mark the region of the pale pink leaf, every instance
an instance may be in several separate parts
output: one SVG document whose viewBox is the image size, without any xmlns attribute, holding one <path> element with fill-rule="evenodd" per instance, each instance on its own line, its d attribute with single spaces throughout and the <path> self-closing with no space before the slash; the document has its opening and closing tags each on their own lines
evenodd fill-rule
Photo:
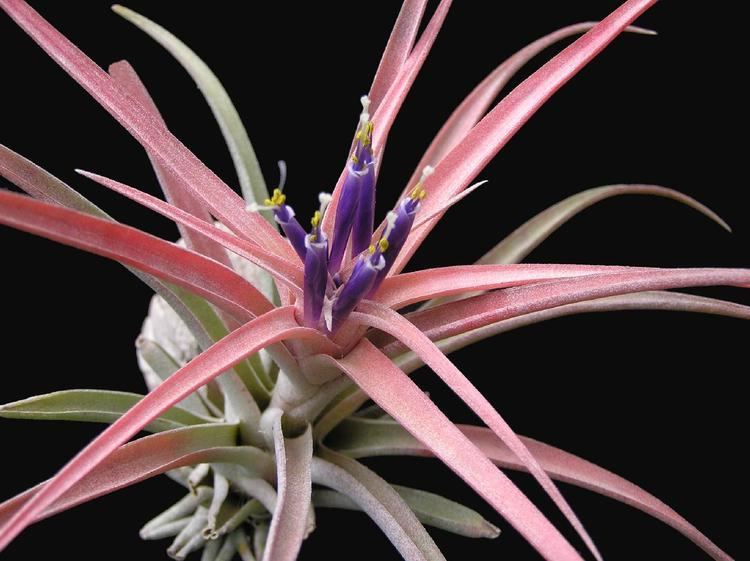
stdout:
<svg viewBox="0 0 750 561">
<path fill-rule="evenodd" d="M 750 286 L 750 269 L 715 269 L 654 269 L 631 272 L 584 276 L 576 278 L 500 290 L 409 314 L 407 318 L 432 340 L 442 339 L 501 321 L 560 306 L 602 298 L 646 291 L 675 289 L 705 286 Z"/>
<path fill-rule="evenodd" d="M 152 154 L 169 170 L 206 203 L 216 217 L 229 228 L 238 234 L 270 250 L 278 251 L 280 255 L 290 257 L 293 253 L 287 242 L 259 214 L 247 214 L 243 200 L 158 122 L 139 102 L 128 96 L 114 80 L 26 3 L 22 0 L 0 0 L 0 6 L 21 27 L 72 77 L 85 89 Z"/>
<path fill-rule="evenodd" d="M 443 353 L 436 347 L 434 343 L 405 318 L 398 313 L 383 305 L 374 303 L 368 303 L 360 306 L 355 319 L 375 328 L 386 332 L 401 341 L 409 349 L 416 353 L 441 379 L 518 457 L 574 528 L 595 557 L 601 561 L 600 553 L 575 513 L 549 477 L 513 430 L 487 399 Z"/>
<path fill-rule="evenodd" d="M 489 461 L 411 380 L 367 340 L 363 340 L 343 359 L 327 358 L 356 382 L 364 392 L 454 471 L 516 528 L 545 559 L 559 561 L 571 559 L 582 561 L 581 557 L 545 517 L 511 481 Z"/>
<path fill-rule="evenodd" d="M 521 436 L 524 443 L 547 473 L 554 479 L 578 486 L 606 496 L 638 509 L 660 520 L 680 532 L 718 561 L 731 561 L 731 557 L 724 552 L 690 523 L 660 500 L 638 486 L 607 470 L 565 451 L 530 438 Z M 376 456 L 406 455 L 427 456 L 432 455 L 429 449 L 393 421 L 356 418 L 346 419 L 327 439 L 328 445 L 353 458 Z M 462 432 L 468 437 L 494 462 L 503 468 L 528 471 L 514 453 L 487 428 L 466 425 L 458 425 Z"/>
<path fill-rule="evenodd" d="M 425 187 L 430 196 L 426 198 L 422 212 L 429 213 L 442 202 L 464 189 L 522 126 L 554 93 L 576 74 L 642 13 L 655 4 L 656 0 L 628 0 L 603 20 L 548 62 L 513 90 L 486 116 L 442 159 L 425 183 Z M 435 218 L 432 222 L 410 236 L 395 263 L 391 273 L 398 273 L 432 229 L 439 218 Z"/>
<path fill-rule="evenodd" d="M 427 4 L 427 0 L 405 0 L 403 3 L 385 48 L 371 86 L 369 94 L 371 102 L 370 110 L 375 112 L 386 93 L 393 83 L 411 51 Z"/>
<path fill-rule="evenodd" d="M 311 464 L 313 453 L 312 431 L 308 425 L 301 435 L 289 438 L 284 435 L 282 429 L 282 415 L 278 415 L 272 427 L 277 471 L 277 481 L 278 497 L 263 556 L 263 561 L 295 561 L 307 532 L 308 514 L 312 507 L 311 502 L 312 485 L 311 478 Z"/>
<path fill-rule="evenodd" d="M 240 361 L 267 346 L 291 338 L 306 338 L 317 339 L 323 337 L 320 332 L 299 326 L 296 322 L 294 308 L 287 307 L 276 309 L 245 324 L 199 355 L 156 388 L 118 420 L 105 430 L 69 462 L 0 529 L 0 549 L 4 549 L 13 538 L 32 522 L 62 495 L 152 420 L 176 403 Z"/>
<path fill-rule="evenodd" d="M 242 257 L 252 262 L 267 271 L 275 277 L 300 293 L 302 281 L 302 269 L 296 256 L 296 262 L 290 261 L 253 243 L 228 232 L 223 231 L 215 226 L 197 218 L 177 207 L 132 187 L 108 178 L 92 173 L 77 169 L 77 172 L 101 185 L 119 193 L 158 213 L 195 231 L 200 233 Z"/>
<path fill-rule="evenodd" d="M 56 205 L 52 205 L 10 192 L 0 192 L 0 223 L 93 253 L 110 258 L 177 285 L 195 293 L 242 320 L 259 315 L 271 309 L 271 305 L 260 292 L 232 270 L 198 254 L 182 248 L 133 228 L 110 221 L 101 219 Z"/>
</svg>

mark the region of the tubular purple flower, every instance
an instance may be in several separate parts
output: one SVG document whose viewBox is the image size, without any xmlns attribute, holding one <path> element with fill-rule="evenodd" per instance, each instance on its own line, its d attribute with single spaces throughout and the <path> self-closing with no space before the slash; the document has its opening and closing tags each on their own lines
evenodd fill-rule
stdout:
<svg viewBox="0 0 750 561">
<path fill-rule="evenodd" d="M 328 276 L 328 240 L 324 233 L 315 233 L 306 236 L 304 241 L 307 250 L 304 262 L 304 322 L 306 326 L 314 328 L 318 327 L 324 301 Z"/>
<path fill-rule="evenodd" d="M 365 167 L 365 173 L 361 176 L 358 203 L 355 212 L 351 235 L 352 243 L 352 254 L 356 255 L 366 250 L 370 245 L 374 228 L 375 200 L 375 187 L 376 181 L 373 156 L 369 142 L 362 150 L 362 161 Z"/>
<path fill-rule="evenodd" d="M 274 208 L 274 217 L 276 221 L 281 227 L 284 233 L 290 242 L 295 251 L 304 263 L 306 259 L 306 233 L 295 217 L 294 210 L 288 205 L 282 204 Z"/>
<path fill-rule="evenodd" d="M 432 166 L 426 166 L 419 181 L 412 191 L 409 196 L 399 202 L 392 223 L 389 223 L 382 239 L 387 239 L 387 251 L 383 251 L 384 266 L 379 272 L 367 296 L 375 293 L 393 265 L 411 230 L 416 215 L 426 194 L 422 184 L 428 176 L 432 174 L 433 170 Z"/>
<path fill-rule="evenodd" d="M 343 323 L 356 306 L 370 290 L 377 277 L 379 272 L 386 265 L 380 248 L 371 247 L 372 254 L 360 256 L 349 278 L 334 296 L 331 309 L 331 317 L 326 319 L 328 329 L 333 333 Z"/>
<path fill-rule="evenodd" d="M 375 181 L 373 157 L 371 148 L 373 127 L 368 110 L 370 102 L 368 96 L 362 96 L 361 101 L 363 107 L 356 136 L 356 143 L 348 165 L 348 173 L 342 188 L 337 208 L 333 231 L 329 261 L 329 270 L 333 275 L 339 270 L 345 253 L 347 244 L 355 222 L 355 216 L 359 214 L 359 208 L 364 194 L 369 203 L 370 209 L 363 209 L 363 216 L 358 219 L 358 229 L 356 243 L 360 245 L 369 215 L 374 215 L 374 187 Z M 370 229 L 365 246 L 354 253 L 359 253 L 369 245 L 372 232 L 372 218 L 369 218 Z"/>
</svg>

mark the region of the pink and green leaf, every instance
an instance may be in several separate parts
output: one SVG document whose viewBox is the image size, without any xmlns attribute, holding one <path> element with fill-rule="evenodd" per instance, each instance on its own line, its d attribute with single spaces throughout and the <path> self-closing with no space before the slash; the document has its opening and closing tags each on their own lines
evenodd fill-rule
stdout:
<svg viewBox="0 0 750 561">
<path fill-rule="evenodd" d="M 366 340 L 362 340 L 344 359 L 329 359 L 345 372 L 366 394 L 427 447 L 516 528 L 523 536 L 545 559 L 552 560 L 583 559 L 559 532 L 514 484 L 488 460 L 486 456 L 465 436 L 409 378 Z"/>
<path fill-rule="evenodd" d="M 728 561 L 732 559 L 686 520 L 660 500 L 638 486 L 603 468 L 560 449 L 526 437 L 521 437 L 525 444 L 549 475 L 555 479 L 584 488 L 609 497 L 639 509 L 673 527 L 695 543 L 715 559 L 721 561 Z M 347 456 L 358 458 L 374 456 L 407 455 L 425 456 L 432 454 L 426 447 L 395 422 L 388 420 L 349 418 L 327 438 L 326 443 Z M 460 429 L 494 462 L 503 468 L 527 471 L 515 454 L 488 429 L 460 424 Z"/>
</svg>

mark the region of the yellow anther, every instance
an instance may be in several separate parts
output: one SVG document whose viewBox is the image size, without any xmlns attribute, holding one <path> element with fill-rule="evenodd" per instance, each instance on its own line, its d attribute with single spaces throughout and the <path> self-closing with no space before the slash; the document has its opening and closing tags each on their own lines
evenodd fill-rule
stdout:
<svg viewBox="0 0 750 561">
<path fill-rule="evenodd" d="M 313 228 L 317 228 L 319 225 L 321 221 L 321 212 L 318 210 L 316 210 L 311 220 L 311 224 Z"/>
<path fill-rule="evenodd" d="M 279 188 L 274 189 L 274 190 L 271 198 L 265 200 L 264 203 L 265 206 L 280 206 L 285 203 L 286 197 Z"/>
<path fill-rule="evenodd" d="M 352 154 L 351 157 L 352 162 L 356 165 L 359 164 L 359 158 L 355 155 L 357 154 Z"/>
<path fill-rule="evenodd" d="M 370 254 L 374 254 L 375 252 L 375 247 L 374 245 L 370 245 L 368 249 L 368 251 Z"/>
<path fill-rule="evenodd" d="M 423 200 L 426 196 L 426 191 L 420 182 L 415 186 L 410 195 L 410 198 L 416 200 Z"/>
<path fill-rule="evenodd" d="M 382 253 L 386 252 L 389 246 L 389 243 L 387 239 L 383 238 L 378 241 L 379 248 L 381 252 Z"/>
</svg>

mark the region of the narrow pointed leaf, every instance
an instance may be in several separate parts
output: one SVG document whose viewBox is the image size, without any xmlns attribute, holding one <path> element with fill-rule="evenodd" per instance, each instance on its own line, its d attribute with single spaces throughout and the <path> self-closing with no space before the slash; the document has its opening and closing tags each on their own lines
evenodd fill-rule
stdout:
<svg viewBox="0 0 750 561">
<path fill-rule="evenodd" d="M 233 252 L 261 267 L 278 279 L 295 289 L 299 290 L 302 268 L 293 261 L 289 261 L 256 245 L 197 218 L 177 207 L 132 187 L 102 176 L 81 170 L 76 170 L 82 175 L 105 187 L 124 195 L 150 209 L 203 235 Z"/>
<path fill-rule="evenodd" d="M 687 205 L 703 214 L 727 230 L 731 231 L 728 225 L 714 212 L 694 199 L 675 190 L 653 185 L 637 185 L 610 185 L 586 190 L 565 199 L 536 215 L 515 230 L 480 259 L 478 263 L 489 264 L 518 263 L 562 225 L 578 213 L 603 200 L 620 195 L 652 195 L 672 199 Z"/>
<path fill-rule="evenodd" d="M 319 332 L 300 327 L 295 320 L 293 308 L 287 307 L 274 310 L 247 323 L 194 359 L 144 398 L 117 421 L 104 431 L 79 453 L 59 472 L 0 529 L 0 548 L 4 548 L 10 541 L 59 497 L 110 455 L 130 438 L 164 411 L 241 360 L 269 345 L 290 338 L 312 338 L 323 337 Z"/>
<path fill-rule="evenodd" d="M 414 513 L 389 484 L 363 465 L 353 460 L 332 452 L 325 452 L 325 459 L 318 457 L 313 458 L 312 467 L 313 482 L 335 490 L 350 499 L 374 521 L 406 561 L 444 561 L 444 557 Z"/>
<path fill-rule="evenodd" d="M 403 342 L 408 348 L 416 353 L 469 408 L 516 454 L 580 536 L 594 556 L 601 561 L 601 555 L 576 514 L 531 453 L 504 419 L 484 396 L 446 356 L 418 329 L 405 318 L 396 312 L 380 304 L 369 303 L 360 307 L 361 311 L 356 317 L 368 325 L 389 333 Z"/>
<path fill-rule="evenodd" d="M 163 192 L 167 199 L 173 204 L 205 222 L 213 222 L 212 218 L 203 201 L 197 198 L 195 194 L 167 169 L 161 163 L 158 158 L 147 152 L 153 168 Z M 146 110 L 150 112 L 156 122 L 160 123 L 167 131 L 167 126 L 163 118 L 145 86 L 132 66 L 126 61 L 119 61 L 109 66 L 109 73 L 120 85 L 127 94 L 138 100 Z M 219 244 L 177 223 L 181 237 L 188 248 L 192 249 L 225 265 L 231 266 L 225 251 Z"/>
<path fill-rule="evenodd" d="M 259 315 L 270 309 L 271 305 L 260 292 L 233 271 L 196 253 L 189 251 L 133 228 L 8 192 L 0 192 L 0 223 L 115 260 L 192 291 L 242 319 Z"/>
<path fill-rule="evenodd" d="M 278 497 L 274 514 L 272 519 L 263 557 L 264 561 L 292 561 L 296 559 L 306 534 L 309 513 L 311 508 L 311 464 L 313 453 L 312 431 L 308 425 L 303 434 L 293 438 L 285 437 L 282 430 L 282 416 L 278 415 L 273 425 L 273 437 L 277 469 L 277 479 Z"/>
<path fill-rule="evenodd" d="M 480 121 L 500 92 L 520 69 L 541 52 L 558 42 L 591 29 L 597 22 L 584 22 L 562 28 L 540 38 L 526 46 L 504 61 L 479 83 L 454 111 L 438 132 L 420 161 L 406 187 L 405 192 L 418 181 L 423 168 L 427 165 L 435 165 L 469 133 L 476 123 Z M 653 34 L 653 32 L 636 27 L 630 26 L 625 31 L 646 34 Z"/>
<path fill-rule="evenodd" d="M 231 155 L 243 195 L 247 203 L 264 201 L 269 195 L 258 161 L 246 130 L 236 109 L 225 89 L 217 77 L 205 63 L 188 47 L 174 35 L 153 21 L 123 6 L 115 5 L 111 9 L 146 33 L 168 51 L 183 67 L 193 79 L 206 100 L 218 124 Z M 266 218 L 275 225 L 270 216 Z"/>
<path fill-rule="evenodd" d="M 686 520 L 660 500 L 638 486 L 607 470 L 565 451 L 527 437 L 521 437 L 526 445 L 550 476 L 558 480 L 581 487 L 625 503 L 654 517 L 676 529 L 703 549 L 716 560 L 731 561 L 731 558 Z M 394 421 L 352 418 L 343 422 L 326 441 L 328 445 L 353 458 L 376 456 L 432 455 L 428 449 Z M 494 462 L 503 468 L 527 471 L 514 453 L 486 428 L 459 424 L 460 429 Z"/>
<path fill-rule="evenodd" d="M 408 431 L 423 443 L 517 529 L 523 536 L 545 559 L 559 561 L 570 559 L 581 561 L 581 557 L 545 517 L 502 472 L 495 468 L 483 453 L 463 435 L 460 431 L 410 379 L 367 341 L 363 340 L 344 358 L 339 360 L 329 359 L 350 377 L 377 403 Z"/>
<path fill-rule="evenodd" d="M 144 397 L 142 395 L 124 392 L 104 390 L 63 390 L 33 397 L 0 406 L 0 418 L 47 420 L 62 420 L 112 423 Z M 187 426 L 206 423 L 210 420 L 178 407 L 172 407 L 143 428 L 150 432 L 159 432 Z"/>
<path fill-rule="evenodd" d="M 292 251 L 288 244 L 269 223 L 256 213 L 246 213 L 244 201 L 210 170 L 174 136 L 163 128 L 141 104 L 126 94 L 112 78 L 44 19 L 23 0 L 0 0 L 0 6 L 21 27 L 73 78 L 93 97 L 151 153 L 160 159 L 163 164 L 211 208 L 214 215 L 229 228 L 247 239 L 252 240 L 267 249 L 277 251 L 283 256 L 291 257 Z"/>
<path fill-rule="evenodd" d="M 237 426 L 225 424 L 202 424 L 168 431 L 139 439 L 120 448 L 61 496 L 40 515 L 34 521 L 48 517 L 88 501 L 160 474 L 177 467 L 196 463 L 197 454 L 220 447 L 234 446 L 237 433 Z M 5 525 L 21 507 L 44 487 L 45 482 L 5 502 L 0 505 L 0 524 Z"/>
<path fill-rule="evenodd" d="M 447 296 L 472 291 L 483 291 L 588 275 L 639 270 L 643 269 L 616 266 L 541 264 L 513 264 L 511 265 L 465 265 L 436 268 L 401 274 L 387 278 L 375 296 L 378 302 L 395 309 L 417 302 L 441 296 Z"/>
<path fill-rule="evenodd" d="M 608 297 L 650 291 L 705 286 L 747 286 L 750 282 L 750 269 L 652 269 L 641 271 L 584 276 L 576 278 L 518 287 L 488 293 L 409 314 L 407 318 L 432 340 L 443 339 L 502 321 L 566 305 Z"/>
<path fill-rule="evenodd" d="M 447 154 L 435 168 L 435 173 L 426 181 L 425 186 L 430 195 L 425 201 L 423 212 L 429 214 L 431 209 L 465 188 L 532 115 L 561 87 L 574 76 L 640 15 L 654 4 L 657 0 L 628 0 L 585 34 L 544 65 L 507 95 L 500 103 L 469 132 L 464 139 Z M 392 275 L 400 271 L 437 222 L 437 218 L 408 238 L 392 270 Z"/>
<path fill-rule="evenodd" d="M 370 110 L 374 112 L 397 77 L 412 49 L 427 2 L 426 0 L 405 0 L 403 3 L 382 56 L 371 86 L 369 95 L 371 102 Z"/>
<path fill-rule="evenodd" d="M 750 320 L 750 307 L 730 302 L 687 294 L 672 292 L 660 292 L 656 291 L 621 295 L 570 304 L 522 315 L 436 341 L 436 345 L 443 353 L 447 354 L 498 334 L 528 325 L 560 317 L 582 313 L 605 312 L 624 310 L 652 310 L 689 312 L 718 315 L 740 319 Z M 398 356 L 395 361 L 401 369 L 408 373 L 412 372 L 423 365 L 423 361 L 412 351 Z M 390 342 L 382 350 L 390 356 L 399 349 L 404 349 L 403 345 L 389 337 Z M 377 343 L 381 339 L 372 339 Z"/>
<path fill-rule="evenodd" d="M 436 494 L 414 488 L 397 485 L 392 485 L 393 489 L 398 493 L 423 524 L 447 531 L 455 534 L 473 538 L 495 538 L 500 534 L 500 530 L 486 520 L 477 512 L 461 504 Z M 361 510 L 356 503 L 344 495 L 334 491 L 320 489 L 313 491 L 313 503 L 320 508 L 333 508 L 351 510 Z"/>
</svg>

